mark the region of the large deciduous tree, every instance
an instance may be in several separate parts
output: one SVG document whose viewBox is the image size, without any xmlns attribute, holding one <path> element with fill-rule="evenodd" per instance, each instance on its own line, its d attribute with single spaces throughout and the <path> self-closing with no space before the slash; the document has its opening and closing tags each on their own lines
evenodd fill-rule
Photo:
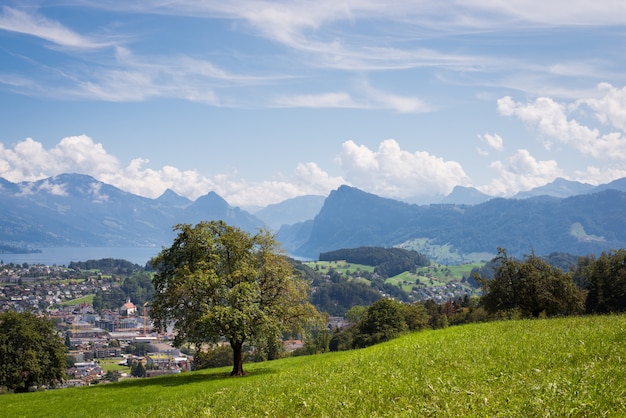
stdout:
<svg viewBox="0 0 626 418">
<path fill-rule="evenodd" d="M 568 315 L 583 312 L 583 298 L 581 292 L 574 283 L 571 275 L 549 264 L 534 254 L 527 256 L 521 261 L 509 257 L 504 249 L 498 248 L 498 255 L 493 261 L 496 267 L 494 279 L 490 280 L 481 278 L 484 293 L 481 301 L 487 311 L 491 313 L 514 310 L 519 310 L 524 317 L 538 317 L 541 313 L 547 316 Z"/>
<path fill-rule="evenodd" d="M 44 385 L 54 385 L 63 381 L 65 377 L 66 359 L 66 348 L 63 341 L 50 320 L 38 317 L 31 313 L 6 312 L 0 315 L 0 386 L 16 392 L 23 392 L 29 390 L 29 388 Z"/>
<path fill-rule="evenodd" d="M 170 248 L 163 249 L 151 262 L 157 271 L 153 279 L 155 294 L 151 303 L 151 316 L 157 329 L 164 330 L 171 324 L 176 332 L 175 345 L 190 342 L 198 348 L 204 343 L 214 343 L 224 336 L 229 342 L 233 351 L 233 369 L 230 375 L 243 375 L 243 346 L 246 341 L 276 337 L 283 330 L 293 330 L 309 320 L 317 318 L 317 311 L 308 301 L 308 284 L 294 274 L 293 269 L 271 234 L 264 229 L 253 235 L 220 221 L 209 221 L 195 225 L 181 224 L 174 227 L 178 234 Z"/>
</svg>

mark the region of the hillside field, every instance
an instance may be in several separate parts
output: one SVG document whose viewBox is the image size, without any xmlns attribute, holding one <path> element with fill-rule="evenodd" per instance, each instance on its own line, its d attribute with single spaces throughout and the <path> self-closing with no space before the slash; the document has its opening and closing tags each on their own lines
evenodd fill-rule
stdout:
<svg viewBox="0 0 626 418">
<path fill-rule="evenodd" d="M 405 292 L 411 292 L 414 284 L 421 284 L 428 287 L 435 286 L 443 286 L 448 283 L 455 282 L 460 283 L 463 277 L 469 277 L 473 268 L 481 268 L 485 263 L 481 262 L 479 263 L 467 263 L 452 265 L 448 265 L 433 263 L 429 266 L 425 267 L 418 267 L 415 272 L 404 272 L 395 276 L 385 279 L 385 282 L 401 287 Z M 367 284 L 371 284 L 369 280 L 359 276 L 364 272 L 372 273 L 375 267 L 343 261 L 310 261 L 303 263 L 312 269 L 322 274 L 326 274 L 331 269 L 344 276 L 350 280 L 355 278 Z"/>
<path fill-rule="evenodd" d="M 248 376 L 236 378 L 228 377 L 229 367 L 148 379 L 135 379 L 113 384 L 33 393 L 0 395 L 1 416 L 14 417 L 269 417 L 481 416 L 533 417 L 538 416 L 625 416 L 626 409 L 626 315 L 574 317 L 542 320 L 507 321 L 468 325 L 409 334 L 395 340 L 365 349 L 285 359 L 245 365 Z"/>
</svg>

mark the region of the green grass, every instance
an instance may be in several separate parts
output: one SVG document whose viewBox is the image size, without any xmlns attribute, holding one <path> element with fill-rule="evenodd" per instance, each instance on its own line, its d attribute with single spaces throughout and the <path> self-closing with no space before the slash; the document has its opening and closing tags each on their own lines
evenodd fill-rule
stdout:
<svg viewBox="0 0 626 418">
<path fill-rule="evenodd" d="M 365 272 L 373 272 L 375 267 L 360 264 L 352 263 L 348 263 L 345 261 L 311 261 L 303 263 L 311 268 L 316 270 L 323 274 L 327 273 L 330 268 L 331 268 L 342 274 L 346 274 L 353 275 L 359 270 Z"/>
<path fill-rule="evenodd" d="M 563 318 L 546 320 L 498 322 L 468 325 L 407 335 L 387 343 L 360 350 L 286 359 L 246 365 L 248 376 L 230 379 L 226 368 L 91 387 L 26 394 L 0 396 L 0 409 L 2 416 L 19 417 L 258 417 L 320 417 L 423 416 L 528 417 L 551 416 L 585 417 L 626 416 L 626 315 L 616 316 Z"/>
<path fill-rule="evenodd" d="M 121 371 L 130 372 L 130 367 L 118 364 L 126 360 L 122 358 L 114 358 L 112 359 L 99 359 L 98 362 L 101 368 L 105 371 Z"/>
<path fill-rule="evenodd" d="M 71 306 L 78 305 L 83 303 L 92 304 L 95 295 L 94 294 L 90 294 L 83 297 L 71 300 L 68 300 L 61 303 L 61 306 Z"/>
<path fill-rule="evenodd" d="M 468 261 L 477 262 L 484 262 L 493 258 L 495 254 L 485 252 L 479 253 L 469 253 L 461 254 L 449 244 L 441 245 L 435 244 L 428 238 L 415 238 L 395 246 L 397 247 L 416 251 L 425 255 L 433 261 L 444 263 L 463 263 Z"/>
</svg>

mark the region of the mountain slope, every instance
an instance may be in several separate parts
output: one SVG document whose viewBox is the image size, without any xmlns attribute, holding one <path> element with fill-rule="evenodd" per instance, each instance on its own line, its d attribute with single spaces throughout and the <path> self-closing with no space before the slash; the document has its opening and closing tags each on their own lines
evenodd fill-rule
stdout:
<svg viewBox="0 0 626 418">
<path fill-rule="evenodd" d="M 88 176 L 75 174 L 65 174 L 43 180 L 16 184 L 3 180 L 0 184 L 0 242 L 34 246 L 161 246 L 170 242 L 173 237 L 172 227 L 179 223 L 196 223 L 201 220 L 222 219 L 231 224 L 247 230 L 256 230 L 263 223 L 247 212 L 231 207 L 214 192 L 200 198 L 194 203 L 170 191 L 156 199 L 149 199 L 126 192 Z"/>
<path fill-rule="evenodd" d="M 514 196 L 515 199 L 523 199 L 545 195 L 548 196 L 564 198 L 577 195 L 591 192 L 595 188 L 592 185 L 568 180 L 562 178 L 558 178 L 546 185 L 529 190 L 530 191 L 521 192 Z"/>
<path fill-rule="evenodd" d="M 284 225 L 290 225 L 312 219 L 318 214 L 324 203 L 325 197 L 316 195 L 305 195 L 283 201 L 279 203 L 270 205 L 254 213 L 257 218 L 261 219 L 269 228 L 277 230 Z"/>
<path fill-rule="evenodd" d="M 282 229 L 280 236 L 286 248 L 294 254 L 306 258 L 317 258 L 320 252 L 363 246 L 388 246 L 397 245 L 412 239 L 424 238 L 437 245 L 450 245 L 456 251 L 462 254 L 481 252 L 495 253 L 498 247 L 504 247 L 513 255 L 529 254 L 534 251 L 539 254 L 548 254 L 555 251 L 583 255 L 626 246 L 626 193 L 615 190 L 608 190 L 598 193 L 575 196 L 564 199 L 544 196 L 520 200 L 497 198 L 474 206 L 452 205 L 417 206 L 379 197 L 353 188 L 343 186 L 330 194 L 318 216 L 312 221 L 308 238 L 303 237 L 301 230 L 296 243 L 289 242 L 289 228 Z"/>
</svg>

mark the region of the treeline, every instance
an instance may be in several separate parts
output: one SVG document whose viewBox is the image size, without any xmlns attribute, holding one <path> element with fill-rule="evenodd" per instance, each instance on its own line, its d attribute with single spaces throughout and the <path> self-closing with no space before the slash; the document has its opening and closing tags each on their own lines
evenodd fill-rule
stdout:
<svg viewBox="0 0 626 418">
<path fill-rule="evenodd" d="M 104 259 L 75 262 L 70 262 L 68 267 L 75 270 L 99 270 L 105 274 L 116 274 L 121 275 L 123 274 L 127 275 L 137 271 L 143 271 L 144 267 L 126 260 L 109 258 L 104 258 Z"/>
<path fill-rule="evenodd" d="M 152 281 L 151 274 L 143 272 L 139 272 L 125 278 L 121 286 L 112 286 L 104 290 L 98 290 L 95 295 L 93 301 L 93 307 L 96 312 L 100 312 L 104 309 L 117 310 L 130 298 L 135 305 L 140 306 L 151 299 L 154 293 L 154 288 Z"/>
<path fill-rule="evenodd" d="M 622 312 L 626 311 L 626 249 L 620 249 L 602 253 L 600 257 L 590 256 L 579 257 L 576 265 L 570 267 L 570 271 L 565 271 L 550 264 L 544 259 L 533 254 L 526 256 L 520 260 L 510 257 L 505 249 L 499 248 L 497 257 L 492 260 L 493 278 L 477 276 L 477 280 L 481 282 L 483 290 L 482 305 L 491 314 L 506 315 L 512 313 L 521 317 L 558 316 L 586 313 L 595 314 Z"/>
<path fill-rule="evenodd" d="M 406 271 L 414 271 L 417 267 L 421 267 L 430 265 L 430 261 L 426 256 L 415 251 L 398 248 L 368 247 L 361 247 L 357 248 L 343 249 L 320 253 L 319 261 L 343 261 L 375 267 L 375 272 L 382 277 L 392 277 Z"/>
<path fill-rule="evenodd" d="M 571 258 L 559 254 L 555 258 L 561 260 L 563 266 L 569 265 L 569 272 L 550 264 L 543 258 L 532 254 L 520 259 L 510 257 L 505 249 L 499 248 L 497 256 L 482 271 L 487 275 L 483 278 L 476 272 L 474 279 L 482 284 L 483 297 L 449 299 L 446 303 L 438 304 L 431 300 L 412 304 L 405 304 L 389 298 L 382 298 L 368 306 L 356 306 L 347 311 L 346 317 L 352 324 L 344 329 L 318 330 L 296 354 L 309 354 L 365 347 L 392 339 L 405 332 L 439 328 L 467 323 L 506 319 L 533 318 L 587 314 L 626 313 L 626 249 L 605 252 L 599 257 L 591 256 L 579 257 L 575 266 L 571 264 Z"/>
</svg>

